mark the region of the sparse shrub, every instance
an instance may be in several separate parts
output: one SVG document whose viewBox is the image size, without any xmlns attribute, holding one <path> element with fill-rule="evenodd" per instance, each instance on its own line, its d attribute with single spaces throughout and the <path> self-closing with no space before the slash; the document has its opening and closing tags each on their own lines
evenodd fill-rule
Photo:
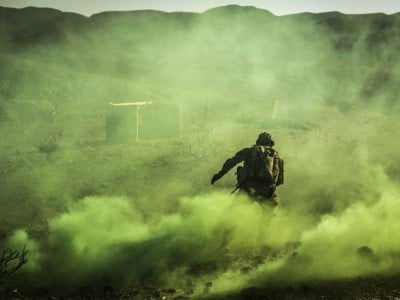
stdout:
<svg viewBox="0 0 400 300">
<path fill-rule="evenodd" d="M 37 146 L 37 149 L 42 153 L 51 153 L 57 151 L 58 148 L 57 145 L 50 143 L 46 143 L 48 144 L 41 144 Z"/>
<path fill-rule="evenodd" d="M 0 255 L 0 290 L 4 289 L 10 280 L 14 277 L 16 273 L 23 265 L 27 263 L 28 259 L 27 258 L 27 254 L 28 252 L 25 247 L 20 251 L 14 250 L 7 248 L 1 250 Z"/>
</svg>

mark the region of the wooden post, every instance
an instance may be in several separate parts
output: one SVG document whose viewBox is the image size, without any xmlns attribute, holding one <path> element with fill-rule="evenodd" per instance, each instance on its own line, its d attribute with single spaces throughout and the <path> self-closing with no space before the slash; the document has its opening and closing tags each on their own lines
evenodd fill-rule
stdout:
<svg viewBox="0 0 400 300">
<path fill-rule="evenodd" d="M 279 108 L 279 100 L 277 99 L 275 99 L 274 105 L 271 118 L 273 120 L 275 120 L 277 116 Z"/>
<path fill-rule="evenodd" d="M 182 115 L 182 103 L 179 103 L 179 137 L 182 138 L 182 129 L 183 131 L 182 126 L 183 128 L 182 124 L 183 126 Z"/>
<path fill-rule="evenodd" d="M 136 106 L 136 140 L 138 143 L 139 139 L 139 106 Z"/>
<path fill-rule="evenodd" d="M 208 122 L 209 118 L 210 110 L 211 100 L 209 95 L 207 95 L 207 102 L 206 115 L 206 119 Z"/>
</svg>

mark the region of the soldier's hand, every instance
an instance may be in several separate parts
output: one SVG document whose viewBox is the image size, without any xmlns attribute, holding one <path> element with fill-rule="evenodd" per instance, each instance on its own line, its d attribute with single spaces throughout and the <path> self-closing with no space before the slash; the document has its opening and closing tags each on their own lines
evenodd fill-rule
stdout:
<svg viewBox="0 0 400 300">
<path fill-rule="evenodd" d="M 214 174 L 211 180 L 211 184 L 213 185 L 214 183 L 222 177 L 223 176 L 219 174 L 221 173 L 216 173 L 218 174 Z"/>
</svg>

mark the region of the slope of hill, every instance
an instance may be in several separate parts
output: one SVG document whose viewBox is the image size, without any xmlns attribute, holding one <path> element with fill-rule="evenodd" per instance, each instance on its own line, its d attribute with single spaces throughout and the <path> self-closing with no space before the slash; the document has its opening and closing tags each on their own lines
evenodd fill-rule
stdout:
<svg viewBox="0 0 400 300">
<path fill-rule="evenodd" d="M 34 81 L 49 82 L 47 71 L 43 73 L 37 65 L 28 66 L 20 61 L 31 61 L 51 67 L 55 71 L 49 84 L 36 86 L 30 97 L 37 99 L 62 100 L 51 95 L 44 96 L 44 89 L 58 90 L 65 82 L 63 74 L 70 71 L 115 78 L 125 81 L 146 83 L 146 90 L 137 86 L 138 94 L 147 93 L 176 100 L 178 93 L 193 97 L 205 90 L 210 94 L 235 99 L 273 94 L 302 103 L 313 93 L 313 98 L 320 98 L 343 107 L 347 104 L 384 103 L 390 107 L 397 106 L 394 96 L 397 92 L 398 72 L 394 66 L 399 62 L 399 15 L 344 15 L 339 13 L 305 14 L 277 17 L 266 11 L 250 7 L 227 6 L 209 10 L 201 14 L 191 13 L 167 13 L 155 11 L 108 12 L 86 17 L 54 10 L 32 8 L 18 9 L 0 8 L 2 37 L 0 49 L 2 55 L 0 77 L 2 81 L 0 97 L 6 99 L 25 97 L 18 92 Z M 116 89 L 111 82 L 107 86 L 112 92 L 101 97 L 94 94 L 90 98 L 100 101 L 111 96 Z M 68 80 L 73 87 L 81 82 L 79 75 Z M 86 92 L 75 86 L 71 93 L 87 96 Z M 72 94 L 66 92 L 65 100 Z"/>
<path fill-rule="evenodd" d="M 156 11 L 108 12 L 87 17 L 48 9 L 29 8 L 17 10 L 0 7 L 0 208 L 0 244 L 29 249 L 29 261 L 21 274 L 31 285 L 25 289 L 31 298 L 130 297 L 135 299 L 171 297 L 248 298 L 393 298 L 398 297 L 399 252 L 398 227 L 400 165 L 398 155 L 400 71 L 398 67 L 400 15 L 345 15 L 335 12 L 323 14 L 302 14 L 280 17 L 253 7 L 225 6 L 200 13 L 168 13 Z M 214 186 L 209 185 L 211 176 L 235 150 L 253 143 L 257 134 L 266 130 L 275 135 L 277 147 L 285 159 L 286 173 L 285 184 L 279 187 L 280 206 L 273 209 L 229 192 L 236 184 L 233 170 Z M 184 138 L 138 141 L 116 145 L 105 140 L 107 106 L 111 102 L 151 101 L 174 106 L 174 122 Z M 15 294 L 24 290 L 11 288 L 9 298 L 24 298 Z M 135 127 L 142 119 L 136 117 L 142 108 L 134 109 Z M 161 116 L 155 113 L 152 122 Z"/>
</svg>

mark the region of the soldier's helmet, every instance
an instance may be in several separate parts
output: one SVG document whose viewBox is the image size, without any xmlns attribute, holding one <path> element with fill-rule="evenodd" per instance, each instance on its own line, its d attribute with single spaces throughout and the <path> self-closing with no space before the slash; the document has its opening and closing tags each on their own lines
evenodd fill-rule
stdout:
<svg viewBox="0 0 400 300">
<path fill-rule="evenodd" d="M 274 140 L 273 139 L 272 135 L 266 132 L 261 132 L 263 133 L 260 133 L 256 141 L 257 146 L 258 145 L 267 146 L 274 146 L 275 144 Z"/>
</svg>

